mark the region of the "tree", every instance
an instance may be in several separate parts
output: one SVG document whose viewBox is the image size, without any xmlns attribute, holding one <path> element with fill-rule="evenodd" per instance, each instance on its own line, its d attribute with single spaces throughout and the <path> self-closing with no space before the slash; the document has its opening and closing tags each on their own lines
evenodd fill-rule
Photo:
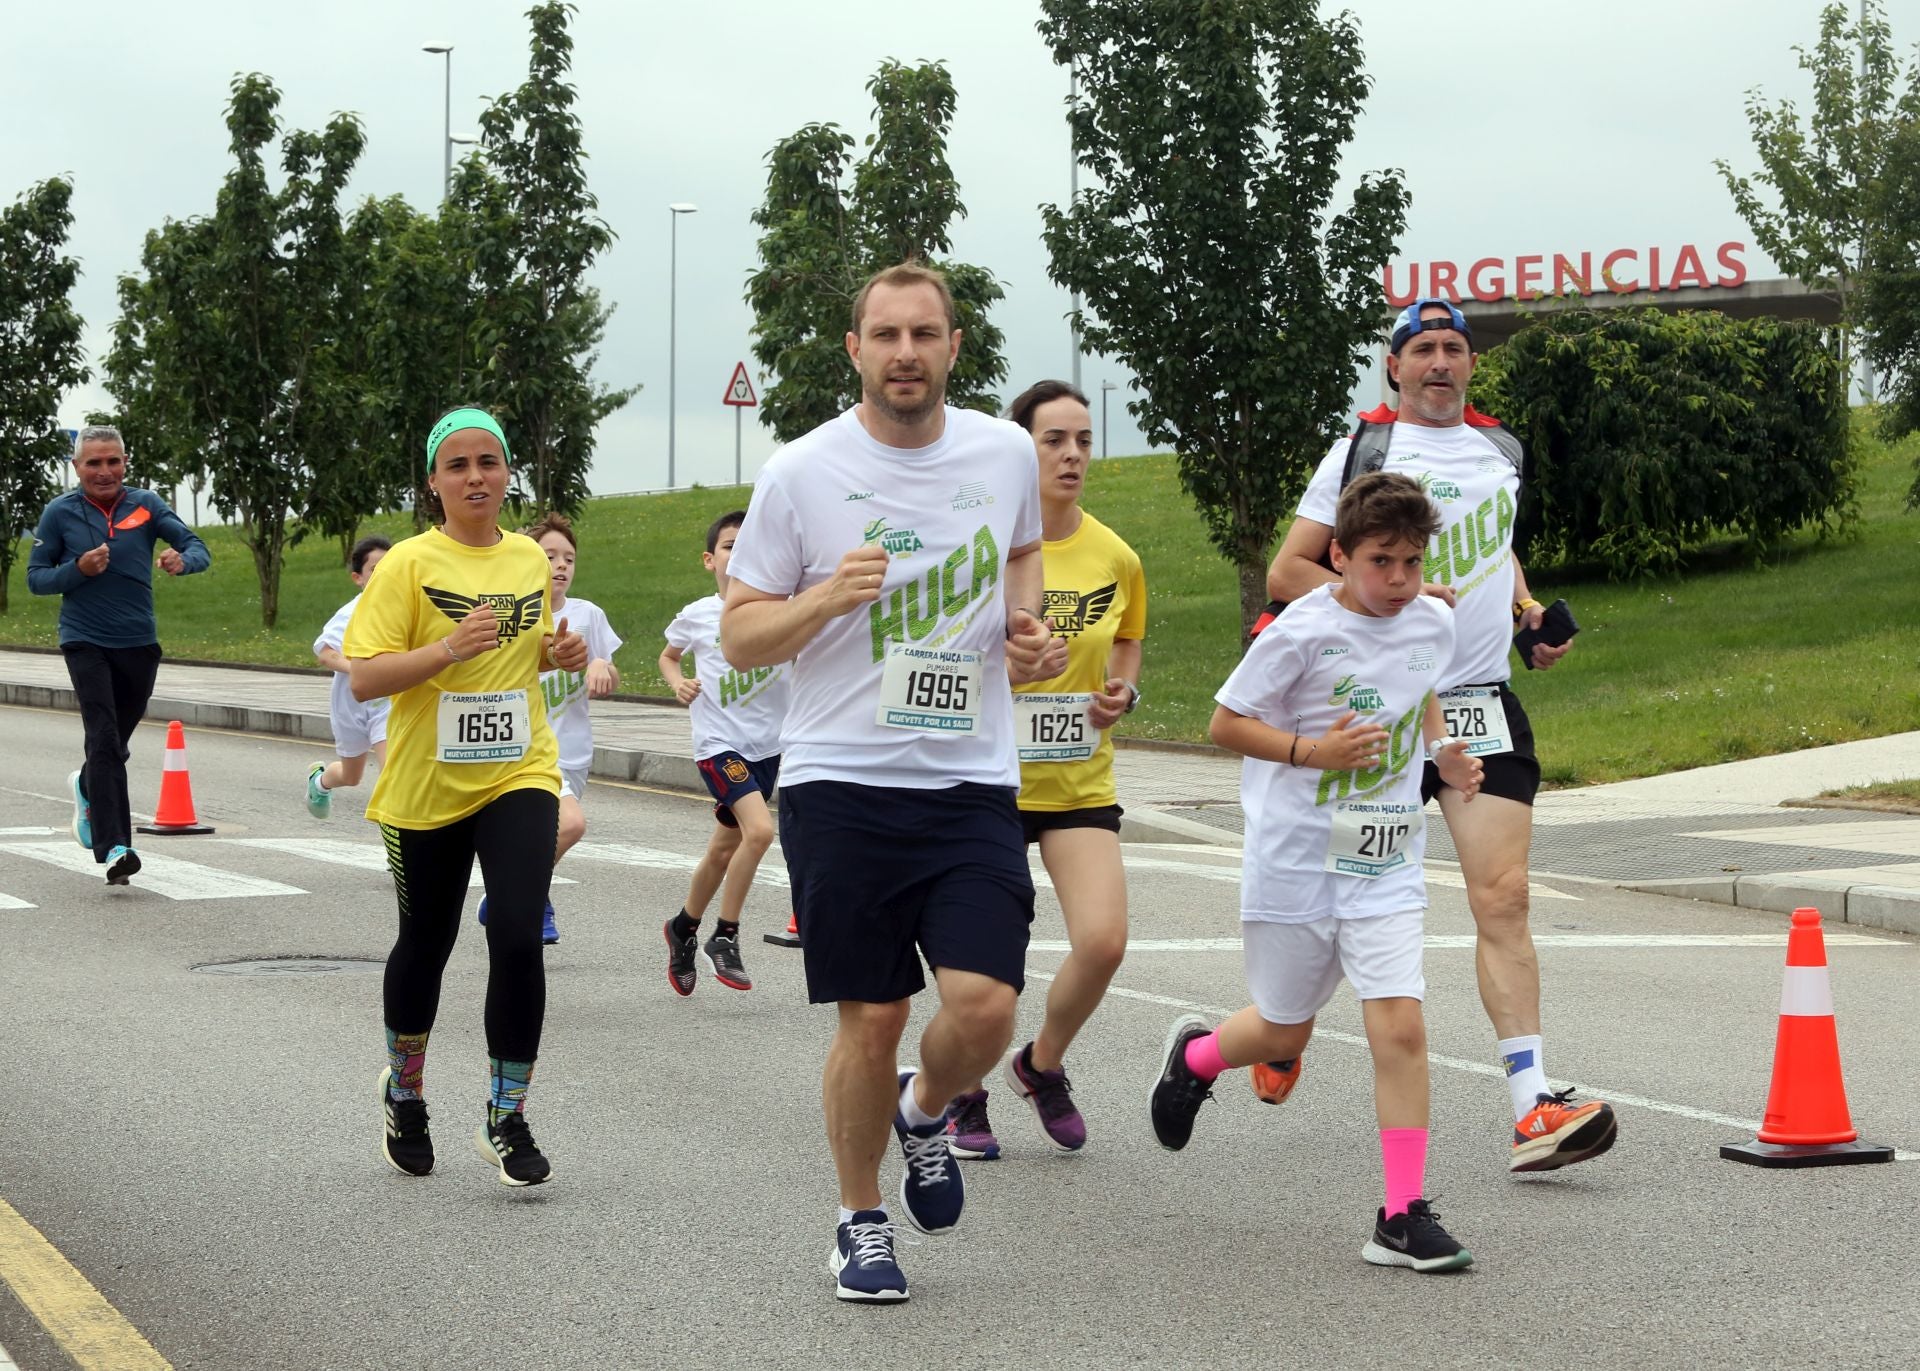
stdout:
<svg viewBox="0 0 1920 1371">
<path fill-rule="evenodd" d="M 263 625 L 275 625 L 284 552 L 293 520 L 310 505 L 317 473 L 339 460 L 337 355 L 342 327 L 343 285 L 349 253 L 338 198 L 365 145 L 357 117 L 337 114 L 322 132 L 294 130 L 282 139 L 283 186 L 272 188 L 262 150 L 280 133 L 279 92 L 265 76 L 253 74 L 235 78 L 227 118 L 234 160 L 210 216 L 169 223 L 147 235 L 140 263 L 146 277 L 126 276 L 119 282 L 122 311 L 106 368 L 112 392 L 147 463 L 176 481 L 205 472 L 215 506 L 238 526 L 256 565 Z"/>
<path fill-rule="evenodd" d="M 472 235 L 471 252 L 482 304 L 476 344 L 484 365 L 484 398 L 500 414 L 514 453 L 517 478 L 529 480 L 537 509 L 576 512 L 585 499 L 598 421 L 623 406 L 640 388 L 607 389 L 589 377 L 611 311 L 584 282 L 586 273 L 615 236 L 596 214 L 598 200 L 588 189 L 575 89 L 566 82 L 573 44 L 566 25 L 575 6 L 550 0 L 527 11 L 533 29 L 528 80 L 490 104 L 480 119 L 482 147 L 491 178 L 464 180 L 460 188 Z"/>
<path fill-rule="evenodd" d="M 1860 285 L 1860 314 L 1867 356 L 1885 379 L 1887 402 L 1881 417 L 1882 435 L 1891 441 L 1920 429 L 1920 116 L 1909 116 L 1890 142 L 1884 175 L 1876 190 L 1876 205 Z M 1916 477 L 1908 495 L 1908 507 L 1920 507 L 1920 459 L 1916 460 Z"/>
<path fill-rule="evenodd" d="M 82 321 L 68 300 L 79 271 L 77 260 L 63 254 L 72 222 L 70 183 L 54 177 L 34 186 L 0 212 L 0 614 L 8 611 L 7 580 L 23 535 L 35 528 L 42 508 L 59 490 L 52 472 L 70 451 L 56 418 L 61 395 L 90 378 L 81 344 Z"/>
<path fill-rule="evenodd" d="M 1846 5 L 1836 1 L 1821 9 L 1820 38 L 1812 50 L 1795 46 L 1799 68 L 1812 76 L 1814 101 L 1810 121 L 1804 125 L 1791 99 L 1769 106 L 1757 88 L 1748 93 L 1746 111 L 1762 169 L 1750 178 L 1737 176 L 1724 158 L 1714 163 L 1757 242 L 1784 272 L 1831 292 L 1840 306 L 1842 329 L 1838 337 L 1843 363 L 1859 318 L 1854 293 L 1873 226 L 1877 182 L 1890 167 L 1888 153 L 1899 118 L 1914 115 L 1920 66 L 1910 74 L 1908 95 L 1896 106 L 1895 90 L 1901 70 L 1880 0 L 1861 0 L 1858 22 L 1850 22 Z M 1764 204 L 1756 185 L 1769 188 L 1779 207 Z"/>
<path fill-rule="evenodd" d="M 946 273 L 964 341 L 948 383 L 949 403 L 997 413 L 996 387 L 1006 376 L 1002 331 L 992 324 L 988 311 L 1005 293 L 987 269 L 942 258 L 952 251 L 950 223 L 965 212 L 945 151 L 958 96 L 945 66 L 936 62 L 911 67 L 889 60 L 867 84 L 877 124 L 864 159 L 848 173 L 855 141 L 833 124 L 808 124 L 770 150 L 766 197 L 752 219 L 763 231 L 757 247 L 762 265 L 749 279 L 745 298 L 755 311 L 753 354 L 775 381 L 762 393 L 759 418 L 782 442 L 794 440 L 860 400 L 860 378 L 844 352 L 852 301 L 874 271 L 914 259 Z"/>
<path fill-rule="evenodd" d="M 1079 87 L 1068 114 L 1080 163 L 1098 179 L 1068 207 L 1042 206 L 1052 280 L 1084 296 L 1080 333 L 1088 349 L 1117 357 L 1134 372 L 1140 397 L 1127 405 L 1150 441 L 1176 449 L 1180 480 L 1206 519 L 1210 541 L 1237 568 L 1244 631 L 1265 604 L 1264 573 L 1273 534 L 1341 426 L 1358 369 L 1384 321 L 1378 267 L 1395 252 L 1409 199 L 1397 171 L 1365 175 L 1346 208 L 1328 218 L 1341 160 L 1370 86 L 1351 15 L 1320 19 L 1313 0 L 1042 0 L 1041 32 L 1058 63 L 1074 65 Z"/>
</svg>

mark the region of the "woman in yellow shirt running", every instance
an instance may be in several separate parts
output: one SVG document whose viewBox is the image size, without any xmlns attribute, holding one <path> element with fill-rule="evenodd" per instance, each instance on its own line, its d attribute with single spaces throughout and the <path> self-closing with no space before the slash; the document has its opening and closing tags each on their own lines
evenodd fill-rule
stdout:
<svg viewBox="0 0 1920 1371">
<path fill-rule="evenodd" d="M 1043 521 L 1046 618 L 1068 645 L 1068 668 L 1052 680 L 1014 687 L 1022 784 L 1018 804 L 1029 844 L 1036 842 L 1061 905 L 1071 948 L 1049 990 L 1041 1029 L 1030 1042 L 1013 1053 L 1002 1071 L 1006 1086 L 1032 1106 L 1051 1148 L 1074 1152 L 1086 1143 L 1085 1121 L 1073 1103 L 1063 1056 L 1101 1000 L 1126 951 L 1127 915 L 1110 727 L 1136 706 L 1148 598 L 1140 559 L 1122 539 L 1078 505 L 1092 453 L 1092 423 L 1086 396 L 1062 381 L 1042 381 L 1018 396 L 1008 412 L 1035 440 Z M 987 1118 L 987 1091 L 978 1083 L 950 1105 L 949 1147 L 958 1157 L 992 1159 L 1001 1151 Z"/>
<path fill-rule="evenodd" d="M 365 591 L 343 638 L 356 699 L 391 697 L 388 759 L 366 809 L 383 833 L 398 897 L 399 934 L 386 966 L 383 997 L 389 1062 L 380 1079 L 384 1158 L 404 1175 L 426 1175 L 435 1161 L 422 1090 L 425 1053 L 474 860 L 479 859 L 490 909 L 485 1027 L 491 1068 L 490 1104 L 475 1145 L 505 1185 L 526 1186 L 549 1180 L 550 1166 L 528 1130 L 523 1108 L 545 1016 L 541 932 L 558 824 L 558 754 L 538 682 L 543 669 L 585 670 L 588 647 L 582 637 L 550 619 L 548 559 L 533 540 L 501 529 L 497 521 L 510 481 L 508 444 L 498 421 L 482 409 L 460 408 L 438 420 L 426 441 L 428 485 L 443 523 L 392 547 Z"/>
</svg>

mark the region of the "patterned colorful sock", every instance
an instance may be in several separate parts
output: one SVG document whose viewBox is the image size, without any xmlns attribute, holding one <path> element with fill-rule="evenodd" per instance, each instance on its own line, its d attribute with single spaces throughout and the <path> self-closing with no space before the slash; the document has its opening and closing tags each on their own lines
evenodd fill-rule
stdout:
<svg viewBox="0 0 1920 1371">
<path fill-rule="evenodd" d="M 1516 1124 L 1536 1107 L 1538 1096 L 1549 1091 L 1544 1069 L 1542 1039 L 1539 1034 L 1500 1040 L 1497 1045 L 1507 1077 Z"/>
<path fill-rule="evenodd" d="M 730 939 L 737 939 L 739 932 L 739 921 L 717 920 L 713 936 L 717 938 Z"/>
<path fill-rule="evenodd" d="M 1222 1055 L 1219 1046 L 1219 1034 L 1215 1031 L 1189 1041 L 1185 1049 L 1185 1060 L 1187 1067 L 1203 1080 L 1210 1082 L 1231 1068 Z"/>
<path fill-rule="evenodd" d="M 1422 1197 L 1424 1190 L 1424 1172 L 1430 1130 L 1422 1128 L 1382 1128 L 1380 1132 L 1385 1188 L 1384 1212 L 1389 1218 L 1406 1213 L 1411 1202 Z"/>
<path fill-rule="evenodd" d="M 533 1061 L 517 1062 L 490 1057 L 491 1079 L 491 1096 L 489 1104 L 489 1125 L 497 1124 L 508 1115 L 524 1111 L 526 1097 L 534 1067 Z"/>
<path fill-rule="evenodd" d="M 386 1035 L 389 1064 L 392 1073 L 388 1096 L 394 1100 L 422 1100 L 424 1062 L 429 1033 L 400 1034 L 388 1027 Z"/>
</svg>

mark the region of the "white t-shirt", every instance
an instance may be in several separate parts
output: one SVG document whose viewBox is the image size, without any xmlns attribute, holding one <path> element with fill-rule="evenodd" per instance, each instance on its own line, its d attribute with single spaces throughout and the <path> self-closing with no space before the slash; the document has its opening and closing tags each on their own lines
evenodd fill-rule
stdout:
<svg viewBox="0 0 1920 1371">
<path fill-rule="evenodd" d="M 1245 824 L 1241 919 L 1291 924 L 1325 917 L 1360 918 L 1426 908 L 1423 868 L 1424 836 L 1420 790 L 1425 746 L 1423 727 L 1427 695 L 1448 676 L 1455 645 L 1454 612 L 1436 597 L 1418 596 L 1396 616 L 1376 618 L 1345 609 L 1323 585 L 1294 603 L 1258 637 L 1215 698 L 1230 710 L 1302 737 L 1301 756 L 1348 711 L 1390 730 L 1389 748 L 1379 768 L 1351 773 L 1246 758 L 1241 785 Z M 1342 834 L 1359 850 L 1362 826 L 1408 829 L 1372 855 L 1399 854 L 1399 863 L 1372 878 L 1329 869 L 1337 819 L 1352 826 Z"/>
<path fill-rule="evenodd" d="M 387 716 L 390 704 L 389 696 L 363 702 L 356 700 L 352 693 L 349 674 L 333 672 L 330 684 L 330 715 L 333 720 L 353 721 L 353 732 L 368 733 L 375 731 L 373 725 Z M 331 617 L 312 645 L 316 657 L 323 648 L 342 649 L 346 628 L 362 596 L 356 595 Z"/>
<path fill-rule="evenodd" d="M 717 593 L 687 604 L 669 625 L 664 636 L 671 646 L 694 656 L 694 675 L 702 687 L 688 708 L 696 761 L 732 751 L 753 762 L 779 754 L 781 729 L 788 705 L 790 664 L 741 671 L 731 667 L 720 650 L 719 637 L 723 601 Z"/>
<path fill-rule="evenodd" d="M 969 782 L 1017 788 L 1020 784 L 1010 687 L 1005 674 L 1005 570 L 1008 551 L 1042 540 L 1036 461 L 1030 436 L 1016 424 L 948 406 L 942 438 L 926 448 L 901 450 L 875 442 L 851 409 L 779 451 L 762 470 L 728 570 L 731 577 L 768 594 L 793 595 L 829 579 L 846 553 L 871 542 L 891 553 L 880 600 L 829 622 L 798 654 L 793 665 L 790 703 L 782 735 L 782 784 L 828 779 L 884 787 L 938 789 Z M 929 653 L 951 660 L 978 655 L 978 673 L 965 692 L 974 718 L 944 734 L 881 724 L 883 684 L 893 657 L 893 689 L 900 690 L 909 664 L 931 660 Z"/>
<path fill-rule="evenodd" d="M 541 673 L 540 679 L 548 720 L 559 748 L 559 766 L 564 771 L 583 771 L 591 766 L 593 748 L 585 672 L 554 670 Z M 611 660 L 623 641 L 611 627 L 606 615 L 596 604 L 572 595 L 551 611 L 556 630 L 560 620 L 567 619 L 569 630 L 586 639 L 590 660 Z"/>
<path fill-rule="evenodd" d="M 1428 551 L 1424 579 L 1455 587 L 1459 642 L 1454 667 L 1436 685 L 1442 690 L 1463 684 L 1489 684 L 1509 680 L 1514 588 L 1512 541 L 1521 478 L 1511 462 L 1481 431 L 1468 424 L 1439 428 L 1396 422 L 1383 469 L 1419 480 L 1442 513 L 1443 524 Z M 1300 501 L 1299 516 L 1333 527 L 1349 439 L 1343 436 L 1321 462 Z"/>
</svg>

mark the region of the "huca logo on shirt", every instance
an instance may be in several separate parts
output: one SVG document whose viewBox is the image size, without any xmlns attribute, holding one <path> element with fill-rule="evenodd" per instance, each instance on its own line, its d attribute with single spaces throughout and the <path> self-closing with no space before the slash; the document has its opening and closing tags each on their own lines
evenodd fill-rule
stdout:
<svg viewBox="0 0 1920 1371">
<path fill-rule="evenodd" d="M 1493 569 L 1509 555 L 1515 512 L 1512 494 L 1503 486 L 1469 513 L 1447 515 L 1447 521 L 1428 549 L 1425 574 L 1438 583 L 1454 586 L 1462 594 L 1480 585 L 1480 579 L 1471 580 L 1476 568 Z"/>
<path fill-rule="evenodd" d="M 1117 594 L 1117 581 L 1105 587 L 1085 593 L 1069 590 L 1045 590 L 1044 595 L 1044 615 L 1056 633 L 1076 636 L 1098 624 L 1109 611 Z"/>
<path fill-rule="evenodd" d="M 1453 504 L 1464 498 L 1464 491 L 1458 483 L 1452 481 L 1433 478 L 1429 473 L 1420 477 L 1420 483 L 1431 499 L 1440 504 Z"/>
<path fill-rule="evenodd" d="M 884 518 L 878 518 L 869 523 L 863 531 L 863 542 L 867 544 L 877 543 L 892 556 L 905 557 L 923 548 L 924 544 L 915 531 L 889 528 Z"/>
<path fill-rule="evenodd" d="M 1000 555 L 989 525 L 981 525 L 969 542 L 958 546 L 941 561 L 868 606 L 873 662 L 883 662 L 889 642 L 921 644 L 931 639 L 934 646 L 952 637 L 972 619 L 971 611 L 997 583 L 1000 572 Z"/>
<path fill-rule="evenodd" d="M 1376 711 L 1384 707 L 1383 699 L 1378 689 L 1359 685 L 1355 676 L 1347 674 L 1336 683 L 1327 704 L 1336 706 L 1344 704 L 1346 708 L 1361 713 Z"/>
<path fill-rule="evenodd" d="M 1387 751 L 1378 765 L 1367 769 L 1322 772 L 1315 799 L 1316 807 L 1366 794 L 1399 776 L 1416 756 L 1422 733 L 1421 723 L 1431 694 L 1427 693 L 1390 727 Z"/>
<path fill-rule="evenodd" d="M 774 677 L 782 669 L 776 665 L 745 670 L 730 669 L 721 676 L 719 682 L 719 703 L 723 709 L 746 700 Z"/>
</svg>

